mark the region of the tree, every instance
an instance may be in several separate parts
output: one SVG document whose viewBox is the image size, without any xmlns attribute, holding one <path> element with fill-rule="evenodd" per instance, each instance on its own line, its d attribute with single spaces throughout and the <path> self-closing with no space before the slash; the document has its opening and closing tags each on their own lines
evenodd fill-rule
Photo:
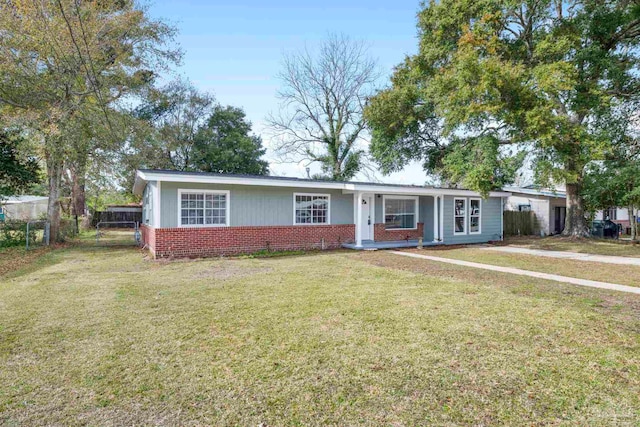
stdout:
<svg viewBox="0 0 640 427">
<path fill-rule="evenodd" d="M 638 238 L 638 224 L 635 216 L 640 206 L 640 137 L 636 128 L 637 112 L 635 105 L 631 105 L 627 110 L 619 110 L 608 116 L 606 122 L 603 126 L 609 129 L 611 144 L 607 150 L 603 161 L 590 163 L 587 168 L 584 181 L 583 193 L 586 211 L 591 212 L 616 207 L 627 207 L 630 221 L 631 236 L 634 241 Z"/>
<path fill-rule="evenodd" d="M 145 126 L 133 126 L 133 138 L 127 146 L 121 160 L 122 166 L 122 185 L 129 188 L 132 184 L 131 180 L 136 169 L 143 168 L 214 172 L 257 174 L 268 174 L 268 163 L 260 159 L 266 151 L 262 146 L 261 138 L 251 134 L 251 123 L 247 121 L 243 110 L 232 106 L 223 107 L 217 103 L 212 95 L 198 90 L 187 81 L 176 81 L 160 88 L 154 88 L 147 93 L 144 102 L 136 108 L 134 114 Z"/>
<path fill-rule="evenodd" d="M 158 21 L 154 21 L 133 0 L 108 0 L 97 2 L 73 0 L 50 0 L 22 2 L 9 0 L 0 3 L 0 106 L 3 115 L 39 134 L 43 142 L 41 147 L 46 166 L 49 200 L 48 214 L 52 240 L 59 239 L 60 209 L 59 199 L 62 176 L 66 160 L 73 151 L 72 142 L 77 135 L 78 123 L 90 123 L 89 131 L 99 127 L 113 130 L 109 109 L 120 109 L 119 101 L 153 82 L 156 70 L 162 70 L 179 59 L 179 53 L 165 45 L 174 36 L 174 29 Z M 89 146 L 87 152 L 93 152 L 93 147 Z"/>
<path fill-rule="evenodd" d="M 387 167 L 397 167 L 414 158 L 422 159 L 427 169 L 453 176 L 470 187 L 485 192 L 490 188 L 500 186 L 511 173 L 496 174 L 498 170 L 513 170 L 512 154 L 528 151 L 532 156 L 537 184 L 565 183 L 567 191 L 567 216 L 564 234 L 576 236 L 588 235 L 581 192 L 586 166 L 593 160 L 601 159 L 608 144 L 606 133 L 597 125 L 613 109 L 623 106 L 637 97 L 640 77 L 637 71 L 640 28 L 640 9 L 631 1 L 607 2 L 595 0 L 562 1 L 558 0 L 427 1 L 418 18 L 420 43 L 418 54 L 407 58 L 394 72 L 391 86 L 373 98 L 366 114 L 372 129 L 372 149 L 374 158 Z"/>
<path fill-rule="evenodd" d="M 0 130 L 0 197 L 14 194 L 22 190 L 26 189 L 31 185 L 37 183 L 40 179 L 39 175 L 40 169 L 36 158 L 23 155 L 19 149 L 19 143 L 24 139 L 17 130 Z"/>
<path fill-rule="evenodd" d="M 195 141 L 198 131 L 206 122 L 208 117 L 213 113 L 216 106 L 215 99 L 212 95 L 200 91 L 187 81 L 178 80 L 158 89 L 149 90 L 144 102 L 135 112 L 136 116 L 149 124 L 148 132 L 139 139 L 138 151 L 144 156 L 139 160 L 152 168 L 182 170 L 195 170 L 197 161 L 194 157 Z"/>
<path fill-rule="evenodd" d="M 284 60 L 284 69 L 279 75 L 283 87 L 278 94 L 281 101 L 281 109 L 278 115 L 271 115 L 267 120 L 275 136 L 278 153 L 286 160 L 304 161 L 308 163 L 319 162 L 324 173 L 332 180 L 350 180 L 362 168 L 365 152 L 359 144 L 365 125 L 362 112 L 367 98 L 373 92 L 373 85 L 377 78 L 376 63 L 367 56 L 367 49 L 363 43 L 353 41 L 344 36 L 330 36 L 328 40 L 322 45 L 316 58 L 306 51 L 286 56 Z"/>
<path fill-rule="evenodd" d="M 229 106 L 224 107 L 217 105 L 205 125 L 199 128 L 195 140 L 196 165 L 198 170 L 208 172 L 248 174 L 264 175 L 268 174 L 268 163 L 260 158 L 267 152 L 262 146 L 262 141 L 260 137 L 255 135 L 250 135 L 251 129 L 251 123 L 246 120 L 244 111 L 240 108 Z"/>
</svg>

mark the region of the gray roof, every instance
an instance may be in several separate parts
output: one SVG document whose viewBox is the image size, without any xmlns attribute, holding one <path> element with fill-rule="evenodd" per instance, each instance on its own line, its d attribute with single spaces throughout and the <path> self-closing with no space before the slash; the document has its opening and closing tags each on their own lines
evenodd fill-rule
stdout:
<svg viewBox="0 0 640 427">
<path fill-rule="evenodd" d="M 538 196 L 553 198 L 566 198 L 566 191 L 561 190 L 537 189 L 529 187 L 504 187 L 504 191 L 510 192 L 516 194 L 522 194 Z"/>
<path fill-rule="evenodd" d="M 25 203 L 29 203 L 48 200 L 48 197 L 44 196 L 23 195 L 19 196 L 8 196 L 0 199 L 0 203 L 12 204 Z"/>
</svg>

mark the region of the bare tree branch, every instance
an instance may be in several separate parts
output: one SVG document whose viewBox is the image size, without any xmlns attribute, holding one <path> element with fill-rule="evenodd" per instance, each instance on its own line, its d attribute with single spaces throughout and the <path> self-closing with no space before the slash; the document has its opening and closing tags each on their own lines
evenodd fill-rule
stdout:
<svg viewBox="0 0 640 427">
<path fill-rule="evenodd" d="M 362 113 L 367 97 L 372 94 L 378 75 L 376 62 L 367 56 L 366 45 L 343 36 L 331 35 L 314 56 L 307 50 L 285 56 L 283 69 L 279 76 L 283 86 L 278 93 L 281 102 L 279 113 L 268 115 L 267 120 L 277 152 L 281 157 L 297 162 L 304 161 L 319 162 L 332 179 L 351 179 L 361 169 L 364 150 L 357 146 L 365 126 Z"/>
</svg>

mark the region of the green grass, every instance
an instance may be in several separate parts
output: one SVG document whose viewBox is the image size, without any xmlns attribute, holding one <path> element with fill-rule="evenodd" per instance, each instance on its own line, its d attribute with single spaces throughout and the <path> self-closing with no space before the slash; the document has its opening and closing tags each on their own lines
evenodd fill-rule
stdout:
<svg viewBox="0 0 640 427">
<path fill-rule="evenodd" d="M 432 250 L 425 249 L 421 250 L 410 250 L 416 253 L 493 265 L 518 268 L 526 270 L 599 281 L 638 287 L 640 283 L 640 266 L 620 265 L 555 258 L 524 254 L 515 254 L 483 249 L 475 247 L 467 247 L 459 248 Z"/>
<path fill-rule="evenodd" d="M 134 249 L 70 247 L 48 254 L 48 262 L 14 277 L 0 279 L 0 425 L 257 425 L 263 422 L 271 426 L 298 425 L 637 425 L 640 419 L 640 299 L 636 296 L 582 288 L 407 259 L 384 252 L 368 253 L 339 252 L 280 258 L 157 262 L 145 260 L 145 254 Z"/>
<path fill-rule="evenodd" d="M 505 243 L 514 246 L 526 247 L 531 249 L 535 249 L 576 252 L 590 254 L 619 256 L 640 257 L 640 244 L 627 241 L 619 241 L 608 239 L 580 239 L 568 238 L 557 236 L 544 237 L 546 238 L 528 237 L 511 237 L 507 238 Z"/>
</svg>

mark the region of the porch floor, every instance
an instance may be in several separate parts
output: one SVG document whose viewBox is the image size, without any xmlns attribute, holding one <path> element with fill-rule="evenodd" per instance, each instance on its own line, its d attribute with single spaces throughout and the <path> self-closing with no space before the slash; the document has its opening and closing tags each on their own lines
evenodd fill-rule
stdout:
<svg viewBox="0 0 640 427">
<path fill-rule="evenodd" d="M 356 247 L 356 243 L 346 243 L 342 244 L 342 247 L 350 249 L 359 250 L 367 250 L 390 249 L 394 248 L 417 247 L 418 245 L 418 239 L 412 240 L 386 241 L 382 241 L 362 240 L 362 247 Z M 441 245 L 443 244 L 439 242 L 435 243 L 430 241 L 428 242 L 423 242 L 424 247 Z"/>
</svg>

